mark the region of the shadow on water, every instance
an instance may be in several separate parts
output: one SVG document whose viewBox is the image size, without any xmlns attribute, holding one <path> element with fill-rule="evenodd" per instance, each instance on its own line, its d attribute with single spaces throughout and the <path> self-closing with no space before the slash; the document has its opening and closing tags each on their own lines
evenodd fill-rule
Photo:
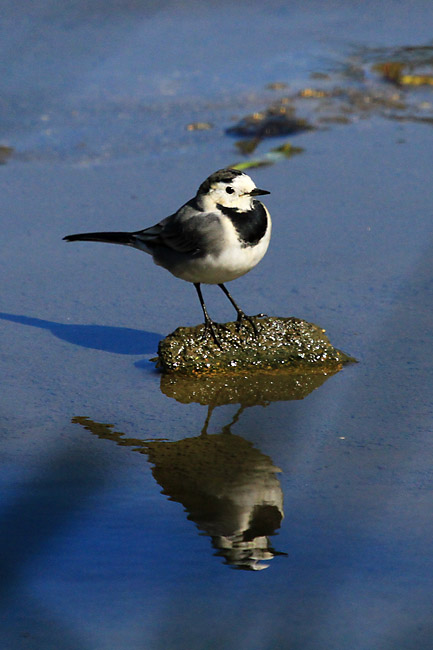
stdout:
<svg viewBox="0 0 433 650">
<path fill-rule="evenodd" d="M 52 641 L 54 647 L 61 647 L 67 650 L 89 647 L 78 632 L 65 623 L 61 615 L 57 616 L 51 608 L 45 607 L 43 600 L 29 594 L 23 597 L 23 585 L 27 584 L 30 567 L 52 548 L 53 544 L 67 534 L 73 522 L 87 506 L 88 501 L 105 485 L 107 466 L 95 465 L 90 458 L 85 445 L 77 450 L 70 449 L 49 456 L 46 463 L 38 469 L 38 473 L 24 482 L 20 489 L 1 509 L 0 522 L 3 533 L 0 542 L 0 609 L 2 621 L 8 621 L 13 611 L 10 624 L 13 629 L 15 612 L 22 616 L 27 606 L 31 608 L 34 623 L 29 631 L 23 632 L 23 639 L 31 644 L 32 638 L 43 630 L 44 635 Z"/>
<path fill-rule="evenodd" d="M 162 336 L 156 333 L 127 328 L 93 325 L 63 324 L 25 316 L 0 312 L 0 319 L 50 331 L 57 338 L 82 347 L 126 355 L 155 354 L 158 344 Z"/>
</svg>

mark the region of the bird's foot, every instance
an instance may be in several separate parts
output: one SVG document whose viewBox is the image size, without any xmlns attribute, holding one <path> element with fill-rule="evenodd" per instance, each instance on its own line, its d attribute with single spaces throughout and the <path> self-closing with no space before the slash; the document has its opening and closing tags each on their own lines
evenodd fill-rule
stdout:
<svg viewBox="0 0 433 650">
<path fill-rule="evenodd" d="M 248 321 L 252 328 L 256 337 L 258 336 L 258 331 L 257 326 L 254 319 L 257 317 L 255 316 L 250 316 L 246 315 L 243 311 L 239 311 L 236 323 L 237 323 L 237 327 L 238 331 L 245 321 Z"/>
<path fill-rule="evenodd" d="M 221 349 L 223 348 L 222 344 L 219 338 L 218 338 L 216 330 L 221 329 L 225 329 L 224 326 L 210 319 L 205 320 L 204 327 L 205 332 L 205 336 L 207 337 L 211 336 L 215 344 Z"/>
</svg>

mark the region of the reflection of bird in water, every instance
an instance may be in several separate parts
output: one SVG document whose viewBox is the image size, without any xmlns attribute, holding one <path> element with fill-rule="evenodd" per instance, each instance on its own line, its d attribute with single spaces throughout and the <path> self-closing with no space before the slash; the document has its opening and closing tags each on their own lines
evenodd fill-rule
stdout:
<svg viewBox="0 0 433 650">
<path fill-rule="evenodd" d="M 173 443 L 153 443 L 148 451 L 149 461 L 154 465 L 153 474 L 167 496 L 181 503 L 189 513 L 188 518 L 196 523 L 199 528 L 212 538 L 213 545 L 230 565 L 246 569 L 261 569 L 267 567 L 260 561 L 272 559 L 276 553 L 272 548 L 268 539 L 280 526 L 283 515 L 283 499 L 280 483 L 276 475 L 279 471 L 270 459 L 241 437 L 226 432 L 225 433 L 189 438 Z"/>
<path fill-rule="evenodd" d="M 274 466 L 271 459 L 241 437 L 230 433 L 228 425 L 223 433 L 210 435 L 206 434 L 174 442 L 160 441 L 143 441 L 125 438 L 122 433 L 113 431 L 112 426 L 96 423 L 84 417 L 77 417 L 73 420 L 100 437 L 114 440 L 120 445 L 133 447 L 135 451 L 146 454 L 153 467 L 152 474 L 162 488 L 162 492 L 172 500 L 181 503 L 188 513 L 188 519 L 194 521 L 198 528 L 211 537 L 217 555 L 225 558 L 227 564 L 240 569 L 255 570 L 266 568 L 268 564 L 262 563 L 280 554 L 272 548 L 269 538 L 280 526 L 283 516 L 283 496 L 277 474 L 280 470 Z"/>
</svg>

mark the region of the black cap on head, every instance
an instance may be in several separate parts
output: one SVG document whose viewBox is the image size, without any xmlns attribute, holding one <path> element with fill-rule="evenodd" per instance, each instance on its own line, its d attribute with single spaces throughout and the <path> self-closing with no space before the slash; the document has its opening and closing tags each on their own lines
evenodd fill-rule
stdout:
<svg viewBox="0 0 433 650">
<path fill-rule="evenodd" d="M 210 175 L 200 186 L 198 190 L 197 194 L 203 194 L 207 193 L 213 184 L 219 182 L 230 183 L 234 178 L 238 176 L 243 175 L 243 172 L 238 170 L 229 168 L 225 168 L 217 171 Z"/>
</svg>

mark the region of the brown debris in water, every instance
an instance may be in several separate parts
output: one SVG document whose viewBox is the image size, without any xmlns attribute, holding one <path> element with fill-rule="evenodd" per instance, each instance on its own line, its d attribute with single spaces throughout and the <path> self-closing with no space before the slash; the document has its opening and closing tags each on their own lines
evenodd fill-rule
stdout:
<svg viewBox="0 0 433 650">
<path fill-rule="evenodd" d="M 6 164 L 7 160 L 13 155 L 14 150 L 12 147 L 4 145 L 0 145 L 0 164 Z"/>
<path fill-rule="evenodd" d="M 433 85 L 433 74 L 422 73 L 413 68 L 409 63 L 398 61 L 388 61 L 373 65 L 372 70 L 382 75 L 384 79 L 401 86 L 414 86 Z"/>
<path fill-rule="evenodd" d="M 256 138 L 260 139 L 294 134 L 310 130 L 314 128 L 306 119 L 296 117 L 294 109 L 292 105 L 286 105 L 281 99 L 280 102 L 275 104 L 263 111 L 250 114 L 241 119 L 238 123 L 233 126 L 226 129 L 226 133 L 230 135 L 235 135 L 239 137 Z"/>
</svg>

